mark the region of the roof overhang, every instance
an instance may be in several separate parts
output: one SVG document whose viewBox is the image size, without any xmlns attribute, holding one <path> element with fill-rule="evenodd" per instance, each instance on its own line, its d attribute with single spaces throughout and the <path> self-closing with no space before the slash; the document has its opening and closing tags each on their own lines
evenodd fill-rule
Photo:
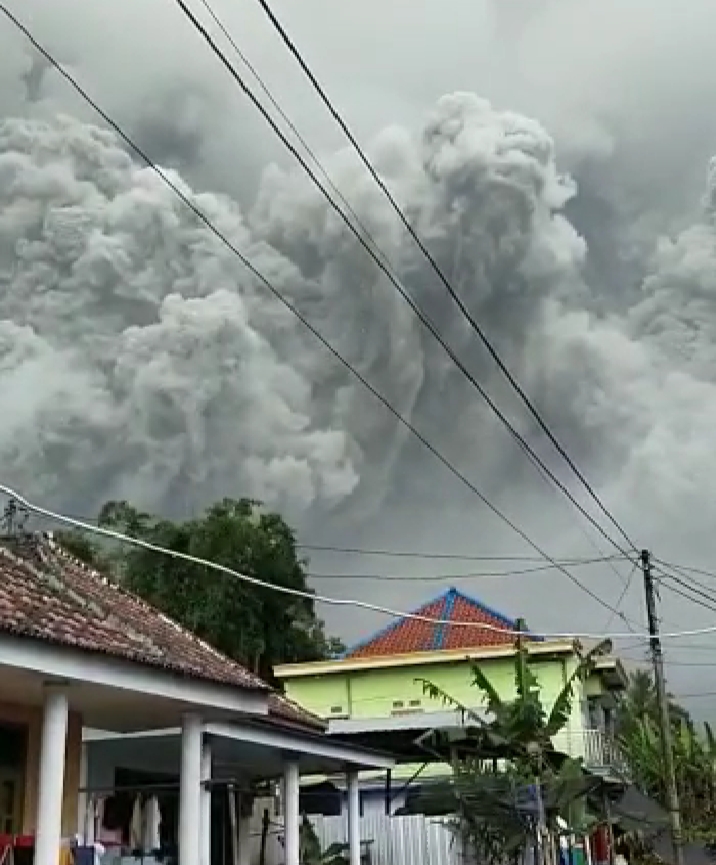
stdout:
<svg viewBox="0 0 716 865">
<path fill-rule="evenodd" d="M 274 675 L 280 679 L 287 679 L 335 674 L 357 671 L 458 662 L 467 660 L 472 661 L 486 661 L 513 657 L 517 648 L 511 644 L 497 646 L 412 653 L 398 655 L 376 656 L 338 659 L 305 663 L 279 665 L 274 668 Z M 530 656 L 555 656 L 572 655 L 579 644 L 572 640 L 526 642 L 526 646 Z"/>
<path fill-rule="evenodd" d="M 34 639 L 0 633 L 0 682 L 3 692 L 12 692 L 12 701 L 40 704 L 43 698 L 43 685 L 47 682 L 63 683 L 66 687 L 71 709 L 82 713 L 87 725 L 117 731 L 127 731 L 169 726 L 178 722 L 183 711 L 199 711 L 206 717 L 222 720 L 240 715 L 267 716 L 269 691 L 246 689 L 195 679 L 169 671 L 101 654 L 64 647 Z"/>
<path fill-rule="evenodd" d="M 229 780 L 238 782 L 271 780 L 282 775 L 285 759 L 296 759 L 303 774 L 311 775 L 363 770 L 385 770 L 393 768 L 397 762 L 393 756 L 349 742 L 338 741 L 324 734 L 292 730 L 266 721 L 248 719 L 237 723 L 206 723 L 203 730 L 210 740 L 214 767 L 211 776 L 218 783 Z M 118 735 L 99 730 L 86 731 L 83 738 L 88 747 L 88 759 L 91 766 L 95 754 L 102 756 L 99 761 L 105 765 L 109 759 L 119 766 L 178 775 L 181 758 L 181 730 L 175 727 L 162 730 L 146 731 L 125 735 Z"/>
<path fill-rule="evenodd" d="M 317 758 L 355 769 L 391 769 L 396 763 L 395 758 L 387 754 L 350 743 L 338 741 L 320 733 L 304 733 L 254 722 L 248 721 L 237 723 L 214 723 L 206 725 L 205 730 L 211 736 L 280 750 L 281 752 Z"/>
</svg>

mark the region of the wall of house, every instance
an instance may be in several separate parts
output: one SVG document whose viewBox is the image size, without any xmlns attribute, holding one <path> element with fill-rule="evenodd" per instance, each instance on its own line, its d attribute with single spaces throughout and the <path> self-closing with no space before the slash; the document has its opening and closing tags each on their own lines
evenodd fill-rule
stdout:
<svg viewBox="0 0 716 865">
<path fill-rule="evenodd" d="M 42 719 L 42 709 L 38 707 L 17 705 L 9 703 L 0 702 L 0 722 L 20 725 L 26 728 L 28 733 L 25 769 L 22 832 L 26 834 L 34 834 L 36 818 Z M 82 720 L 78 713 L 70 713 L 65 760 L 65 772 L 63 797 L 62 830 L 64 835 L 74 834 L 77 830 L 77 815 L 80 772 Z"/>
<path fill-rule="evenodd" d="M 289 697 L 322 717 L 380 718 L 398 714 L 440 711 L 446 708 L 439 700 L 433 700 L 424 693 L 422 680 L 429 681 L 466 706 L 477 709 L 484 708 L 481 691 L 472 684 L 472 664 L 464 659 L 451 663 L 422 664 L 288 679 L 284 683 Z M 537 677 L 544 706 L 548 712 L 576 666 L 576 658 L 564 656 L 535 661 L 532 668 Z M 582 683 L 575 686 L 575 697 L 569 722 L 554 743 L 557 748 L 576 757 L 585 757 L 584 736 L 586 695 Z M 510 700 L 515 697 L 514 660 L 509 658 L 484 659 L 478 664 L 503 699 Z M 420 767 L 410 764 L 395 768 L 394 777 L 398 783 L 412 776 Z M 438 776 L 449 770 L 446 766 L 432 765 L 422 770 L 421 776 L 427 778 Z"/>
<path fill-rule="evenodd" d="M 292 678 L 285 681 L 288 696 L 323 717 L 378 718 L 411 711 L 437 711 L 444 708 L 438 700 L 431 700 L 424 692 L 421 680 L 426 680 L 436 685 L 465 705 L 477 708 L 482 705 L 481 693 L 472 683 L 471 663 L 460 660 L 452 663 L 418 664 L 414 665 Z M 539 682 L 545 706 L 551 706 L 574 667 L 574 661 L 568 658 L 563 661 L 558 659 L 548 659 L 536 662 L 533 667 Z M 511 658 L 481 660 L 479 665 L 504 699 L 512 699 L 515 693 L 514 664 Z M 581 717 L 580 698 L 573 709 L 573 723 L 578 724 Z"/>
</svg>

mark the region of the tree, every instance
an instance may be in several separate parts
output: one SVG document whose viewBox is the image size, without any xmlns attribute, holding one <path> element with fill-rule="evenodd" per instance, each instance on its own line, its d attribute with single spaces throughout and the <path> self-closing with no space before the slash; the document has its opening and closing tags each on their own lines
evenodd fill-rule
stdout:
<svg viewBox="0 0 716 865">
<path fill-rule="evenodd" d="M 480 691 L 491 719 L 487 723 L 475 712 L 432 683 L 425 680 L 419 680 L 428 695 L 459 711 L 476 726 L 470 731 L 490 748 L 502 750 L 513 763 L 532 775 L 539 774 L 546 753 L 552 749 L 551 739 L 569 722 L 577 683 L 585 680 L 593 668 L 595 659 L 611 650 L 611 642 L 603 641 L 584 654 L 578 649 L 578 663 L 549 710 L 542 703 L 539 685 L 524 637 L 516 641 L 515 665 L 515 699 L 506 701 L 477 664 L 471 667 L 473 685 Z"/>
<path fill-rule="evenodd" d="M 339 641 L 327 638 L 322 621 L 317 617 L 313 600 L 261 588 L 211 568 L 138 547 L 115 543 L 99 546 L 82 533 L 59 533 L 59 540 L 73 553 L 94 566 L 109 568 L 123 584 L 229 656 L 237 660 L 270 681 L 274 664 L 323 659 L 341 648 Z M 278 514 L 264 511 L 257 501 L 224 499 L 207 509 L 201 516 L 180 523 L 146 514 L 126 502 L 109 502 L 101 509 L 99 525 L 153 544 L 226 566 L 250 577 L 300 592 L 308 591 L 305 563 L 298 555 L 295 534 Z"/>
<path fill-rule="evenodd" d="M 705 723 L 702 735 L 686 710 L 670 697 L 669 707 L 677 785 L 685 833 L 688 839 L 714 843 L 716 839 L 716 741 L 709 725 Z M 635 782 L 646 793 L 666 806 L 667 802 L 659 716 L 653 679 L 642 671 L 632 675 L 618 714 L 618 737 Z"/>
<path fill-rule="evenodd" d="M 506 701 L 478 665 L 472 666 L 472 681 L 487 705 L 488 721 L 431 682 L 419 679 L 426 694 L 458 710 L 471 725 L 466 728 L 463 752 L 452 761 L 453 775 L 450 784 L 437 787 L 418 801 L 421 809 L 449 808 L 458 814 L 458 829 L 464 843 L 476 853 L 477 860 L 489 863 L 517 861 L 526 841 L 528 820 L 536 817 L 535 791 L 539 790 L 548 816 L 556 829 L 556 816 L 568 815 L 572 832 L 584 831 L 590 821 L 586 812 L 585 797 L 595 783 L 594 779 L 585 779 L 580 762 L 568 759 L 557 765 L 551 739 L 569 722 L 577 684 L 585 679 L 593 668 L 596 657 L 611 651 L 611 644 L 605 640 L 585 654 L 581 653 L 574 671 L 551 706 L 545 708 L 524 637 L 516 641 L 514 666 L 515 698 Z M 505 762 L 498 773 L 496 760 L 485 759 L 499 755 Z M 452 750 L 460 753 L 460 743 L 452 742 Z"/>
</svg>

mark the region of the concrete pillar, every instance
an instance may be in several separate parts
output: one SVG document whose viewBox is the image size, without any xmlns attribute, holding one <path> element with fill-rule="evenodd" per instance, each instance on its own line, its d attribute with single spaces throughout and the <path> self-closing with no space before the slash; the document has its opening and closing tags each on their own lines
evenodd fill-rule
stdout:
<svg viewBox="0 0 716 865">
<path fill-rule="evenodd" d="M 241 817 L 239 821 L 238 848 L 238 865 L 251 865 L 252 842 L 251 835 L 251 817 Z"/>
<path fill-rule="evenodd" d="M 77 830 L 87 844 L 94 840 L 92 836 L 94 825 L 94 821 L 89 812 L 91 802 L 86 789 L 88 786 L 88 750 L 86 742 L 82 742 L 81 747 L 79 784 L 80 788 L 78 795 L 78 807 Z"/>
<path fill-rule="evenodd" d="M 179 865 L 197 865 L 200 861 L 201 848 L 200 842 L 202 802 L 201 791 L 202 761 L 202 721 L 196 714 L 186 714 L 182 720 L 179 822 Z"/>
<path fill-rule="evenodd" d="M 347 805 L 348 827 L 349 861 L 350 865 L 360 865 L 361 852 L 360 845 L 360 793 L 358 773 L 353 771 L 347 774 Z"/>
<path fill-rule="evenodd" d="M 300 825 L 299 802 L 299 766 L 296 760 L 288 760 L 284 765 L 283 803 L 284 807 L 284 827 L 285 865 L 299 865 L 299 837 Z"/>
<path fill-rule="evenodd" d="M 62 829 L 62 812 L 65 757 L 69 711 L 67 694 L 62 688 L 54 685 L 47 685 L 45 689 L 40 754 L 34 865 L 57 865 L 59 854 Z"/>
<path fill-rule="evenodd" d="M 208 736 L 204 738 L 202 747 L 201 770 L 202 785 L 201 790 L 201 815 L 200 819 L 201 849 L 201 865 L 211 865 L 211 807 L 212 787 L 203 782 L 210 782 L 212 777 L 212 751 L 211 742 Z"/>
</svg>

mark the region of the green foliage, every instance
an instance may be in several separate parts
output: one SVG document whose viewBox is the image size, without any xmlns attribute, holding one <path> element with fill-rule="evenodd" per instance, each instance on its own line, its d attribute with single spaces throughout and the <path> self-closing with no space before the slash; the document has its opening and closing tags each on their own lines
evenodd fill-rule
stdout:
<svg viewBox="0 0 716 865">
<path fill-rule="evenodd" d="M 472 666 L 472 682 L 486 705 L 487 720 L 430 681 L 420 680 L 425 694 L 462 713 L 463 719 L 474 724 L 466 730 L 466 738 L 476 743 L 473 754 L 463 750 L 459 759 L 453 760 L 453 777 L 449 783 L 434 786 L 419 799 L 418 806 L 423 812 L 436 814 L 457 813 L 455 828 L 479 862 L 494 865 L 518 861 L 526 841 L 525 812 L 516 805 L 532 785 L 539 784 L 547 813 L 555 829 L 554 820 L 558 814 L 564 817 L 575 832 L 585 832 L 596 822 L 586 808 L 586 796 L 594 779 L 586 781 L 580 762 L 566 759 L 557 770 L 548 758 L 552 749 L 551 738 L 568 724 L 578 682 L 583 682 L 593 669 L 596 658 L 611 651 L 610 641 L 603 641 L 584 654 L 580 652 L 575 669 L 550 708 L 543 705 L 533 659 L 525 639 L 521 637 L 516 641 L 514 665 L 515 698 L 506 701 L 479 665 Z M 488 753 L 500 753 L 505 759 L 499 772 L 496 761 L 485 761 Z"/>
<path fill-rule="evenodd" d="M 677 784 L 685 833 L 690 840 L 714 843 L 716 839 L 716 741 L 710 726 L 705 724 L 703 734 L 699 731 L 687 712 L 671 698 L 669 706 Z M 653 680 L 646 672 L 638 672 L 631 677 L 629 687 L 620 707 L 618 718 L 619 741 L 632 772 L 635 781 L 645 793 L 652 796 L 666 806 L 666 789 L 658 707 Z"/>
<path fill-rule="evenodd" d="M 238 660 L 263 677 L 271 680 L 274 664 L 322 659 L 341 650 L 340 642 L 326 637 L 322 621 L 317 617 L 312 600 L 260 588 L 213 569 L 142 548 L 116 543 L 100 547 L 81 533 L 62 533 L 59 540 L 81 559 L 97 567 L 107 567 L 126 586 L 232 658 Z M 223 499 L 206 510 L 200 517 L 179 523 L 145 514 L 126 502 L 109 502 L 100 510 L 99 525 L 165 548 L 215 562 L 268 583 L 307 592 L 305 564 L 298 556 L 294 533 L 278 514 L 264 511 L 256 501 Z"/>
<path fill-rule="evenodd" d="M 595 659 L 611 650 L 611 642 L 603 641 L 585 654 L 580 653 L 576 668 L 550 708 L 546 710 L 541 699 L 538 680 L 534 670 L 535 663 L 530 656 L 527 642 L 521 638 L 517 641 L 514 665 L 515 695 L 514 700 L 504 700 L 481 668 L 475 664 L 472 668 L 472 683 L 480 692 L 490 720 L 485 722 L 474 710 L 457 700 L 433 683 L 422 679 L 417 680 L 422 686 L 425 694 L 460 712 L 464 718 L 475 724 L 475 729 L 468 731 L 494 749 L 502 749 L 505 755 L 531 772 L 539 773 L 545 752 L 551 749 L 551 739 L 567 724 L 571 714 L 576 685 L 587 677 L 594 667 Z"/>
</svg>

